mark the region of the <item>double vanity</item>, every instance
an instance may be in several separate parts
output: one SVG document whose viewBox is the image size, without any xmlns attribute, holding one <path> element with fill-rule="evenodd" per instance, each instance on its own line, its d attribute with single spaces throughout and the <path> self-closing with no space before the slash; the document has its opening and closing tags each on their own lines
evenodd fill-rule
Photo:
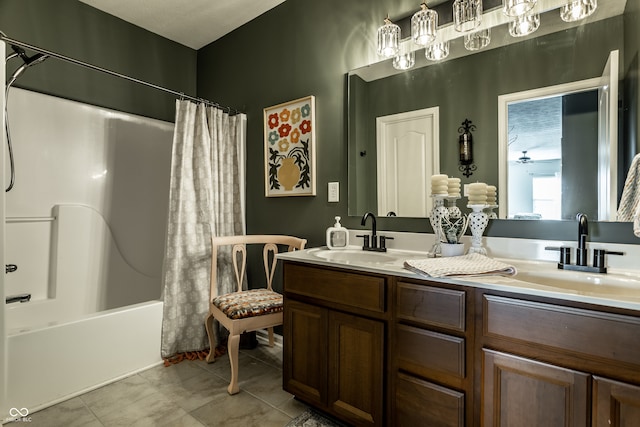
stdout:
<svg viewBox="0 0 640 427">
<path fill-rule="evenodd" d="M 392 233 L 394 246 L 410 249 L 369 252 L 356 247 L 340 250 L 315 248 L 278 255 L 283 261 L 285 307 L 284 320 L 284 388 L 301 400 L 354 426 L 640 426 L 640 275 L 637 270 L 616 267 L 640 255 L 635 245 L 619 245 L 626 256 L 612 258 L 608 275 L 559 270 L 543 247 L 551 242 L 487 238 L 490 256 L 517 267 L 516 276 L 488 276 L 433 278 L 404 269 L 404 260 L 428 256 L 417 248 L 430 248 L 429 235 L 413 236 L 408 233 Z M 529 261 L 511 259 L 508 254 L 520 254 Z"/>
</svg>

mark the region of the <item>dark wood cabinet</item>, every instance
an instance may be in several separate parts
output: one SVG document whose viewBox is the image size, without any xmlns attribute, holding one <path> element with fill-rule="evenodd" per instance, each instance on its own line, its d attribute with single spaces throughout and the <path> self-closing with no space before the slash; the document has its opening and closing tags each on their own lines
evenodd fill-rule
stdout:
<svg viewBox="0 0 640 427">
<path fill-rule="evenodd" d="M 328 321 L 327 310 L 315 306 L 294 301 L 288 301 L 284 308 L 284 324 L 288 326 L 284 330 L 284 361 L 284 388 L 291 393 L 310 403 L 323 406 L 327 405 L 327 379 L 328 365 L 327 361 Z"/>
<path fill-rule="evenodd" d="M 505 427 L 571 426 L 614 427 L 640 427 L 640 313 L 634 311 L 512 292 L 505 292 L 417 278 L 406 278 L 284 261 L 284 388 L 303 401 L 354 426 Z"/>
<path fill-rule="evenodd" d="M 467 300 L 472 301 L 472 290 L 458 287 L 454 289 L 442 287 L 430 282 L 415 283 L 406 281 L 397 281 L 395 285 L 394 331 L 395 348 L 392 357 L 396 371 L 393 405 L 393 425 L 410 427 L 418 425 L 433 426 L 464 426 L 473 424 L 473 405 L 466 404 L 473 396 L 472 383 L 472 352 L 473 334 L 467 328 L 468 323 L 467 316 L 472 314 L 474 304 L 467 304 Z"/>
<path fill-rule="evenodd" d="M 327 412 L 352 425 L 363 426 L 385 426 L 385 339 L 387 279 L 383 277 L 343 272 L 285 263 L 284 274 L 285 302 L 284 327 L 284 366 L 283 375 L 284 389 L 302 400 Z"/>
<path fill-rule="evenodd" d="M 593 382 L 593 420 L 592 425 L 595 427 L 640 427 L 640 387 L 599 377 L 594 377 Z"/>
<path fill-rule="evenodd" d="M 589 375 L 584 373 L 508 354 L 483 349 L 482 420 L 484 426 L 517 427 L 580 427 L 587 426 L 588 412 Z"/>
</svg>

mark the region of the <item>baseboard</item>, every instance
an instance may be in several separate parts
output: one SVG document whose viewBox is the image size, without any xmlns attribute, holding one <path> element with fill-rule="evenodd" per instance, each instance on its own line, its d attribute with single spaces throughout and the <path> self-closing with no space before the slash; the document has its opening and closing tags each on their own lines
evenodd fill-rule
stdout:
<svg viewBox="0 0 640 427">
<path fill-rule="evenodd" d="M 256 333 L 256 339 L 262 344 L 268 344 L 269 343 L 268 332 L 267 330 L 257 330 Z M 283 344 L 283 338 L 280 334 L 274 333 L 274 345 L 280 348 L 282 348 Z"/>
</svg>

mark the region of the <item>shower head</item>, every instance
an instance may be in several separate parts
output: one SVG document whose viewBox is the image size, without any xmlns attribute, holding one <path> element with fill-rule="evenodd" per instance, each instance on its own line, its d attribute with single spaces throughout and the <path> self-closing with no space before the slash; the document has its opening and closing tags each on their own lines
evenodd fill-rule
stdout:
<svg viewBox="0 0 640 427">
<path fill-rule="evenodd" d="M 16 51 L 16 53 L 24 60 L 24 64 L 17 69 L 11 76 L 6 85 L 6 89 L 7 93 L 11 86 L 20 76 L 27 68 L 33 65 L 37 65 L 45 60 L 50 56 L 40 53 L 38 53 L 29 57 L 25 54 L 20 53 Z"/>
</svg>

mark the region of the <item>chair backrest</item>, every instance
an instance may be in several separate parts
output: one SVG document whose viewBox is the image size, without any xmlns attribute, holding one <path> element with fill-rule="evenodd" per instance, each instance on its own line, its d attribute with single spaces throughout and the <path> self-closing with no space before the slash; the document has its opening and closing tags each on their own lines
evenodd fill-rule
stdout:
<svg viewBox="0 0 640 427">
<path fill-rule="evenodd" d="M 232 246 L 231 252 L 232 260 L 237 286 L 237 292 L 241 292 L 246 270 L 247 252 L 245 247 L 249 244 L 263 244 L 263 261 L 268 290 L 272 290 L 272 283 L 276 265 L 276 254 L 279 252 L 278 245 L 286 247 L 287 252 L 304 249 L 308 240 L 292 236 L 282 235 L 239 235 L 237 236 L 228 236 L 212 237 L 212 252 L 211 271 L 210 294 L 210 301 L 218 295 L 216 284 L 217 268 L 218 248 L 222 246 Z"/>
</svg>

